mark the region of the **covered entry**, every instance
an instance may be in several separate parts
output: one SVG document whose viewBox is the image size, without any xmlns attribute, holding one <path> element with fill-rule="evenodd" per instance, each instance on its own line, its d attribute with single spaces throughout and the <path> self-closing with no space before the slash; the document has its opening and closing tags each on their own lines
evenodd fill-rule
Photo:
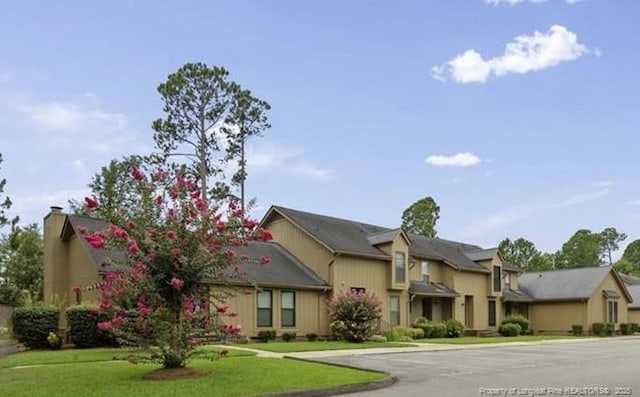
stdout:
<svg viewBox="0 0 640 397">
<path fill-rule="evenodd" d="M 533 301 L 531 297 L 523 291 L 514 291 L 509 289 L 504 291 L 502 299 L 503 303 L 503 319 L 512 315 L 520 315 L 526 318 L 529 318 L 529 303 Z"/>
<path fill-rule="evenodd" d="M 433 321 L 444 321 L 454 318 L 454 298 L 459 295 L 452 289 L 441 283 L 429 283 L 422 281 L 411 281 L 410 293 L 411 295 L 411 304 L 410 308 L 411 314 L 411 322 L 415 321 L 418 317 L 423 317 Z"/>
</svg>

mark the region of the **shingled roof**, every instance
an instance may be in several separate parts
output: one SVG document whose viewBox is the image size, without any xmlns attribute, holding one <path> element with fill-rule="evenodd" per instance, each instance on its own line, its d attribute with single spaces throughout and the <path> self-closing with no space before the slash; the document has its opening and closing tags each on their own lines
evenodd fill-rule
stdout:
<svg viewBox="0 0 640 397">
<path fill-rule="evenodd" d="M 628 308 L 633 309 L 640 309 L 640 285 L 629 285 L 631 286 L 627 286 L 627 288 L 633 300 L 633 302 L 628 304 Z"/>
<path fill-rule="evenodd" d="M 612 268 L 605 266 L 600 266 L 542 272 L 528 273 L 522 274 L 518 279 L 519 288 L 531 296 L 535 301 L 572 300 L 587 299 L 592 296 L 605 278 L 610 272 L 614 272 L 614 276 L 619 282 L 621 288 L 630 301 L 631 297 L 623 282 L 618 278 L 615 272 Z"/>
<path fill-rule="evenodd" d="M 249 246 L 233 248 L 240 255 L 246 255 L 252 258 L 268 257 L 271 261 L 265 265 L 254 263 L 243 263 L 238 266 L 246 272 L 246 282 L 255 283 L 260 286 L 285 286 L 292 288 L 327 289 L 331 286 L 280 245 L 276 243 L 252 242 Z M 109 223 L 99 219 L 76 215 L 67 215 L 60 238 L 67 240 L 77 232 L 80 227 L 86 228 L 88 233 L 107 230 Z M 122 252 L 94 248 L 83 238 L 79 238 L 80 243 L 89 256 L 93 265 L 103 272 L 112 269 L 107 265 L 109 260 L 120 262 L 126 258 Z"/>
<path fill-rule="evenodd" d="M 619 274 L 620 278 L 622 279 L 624 283 L 630 286 L 635 285 L 640 285 L 640 277 L 637 276 L 620 273 Z"/>
<path fill-rule="evenodd" d="M 390 260 L 390 256 L 375 246 L 390 241 L 403 229 L 393 229 L 375 225 L 296 210 L 279 206 L 273 206 L 265 216 L 265 221 L 274 211 L 288 219 L 330 250 L 330 251 Z M 472 271 L 489 272 L 491 271 L 465 255 L 465 251 L 481 251 L 482 247 L 474 245 L 437 238 L 429 238 L 419 235 L 407 233 L 410 242 L 409 253 L 412 257 L 444 261 L 453 267 Z"/>
</svg>

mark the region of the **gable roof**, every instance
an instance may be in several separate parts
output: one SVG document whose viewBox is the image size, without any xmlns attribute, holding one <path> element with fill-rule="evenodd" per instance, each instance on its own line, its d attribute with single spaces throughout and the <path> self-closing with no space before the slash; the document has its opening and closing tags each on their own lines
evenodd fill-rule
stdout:
<svg viewBox="0 0 640 397">
<path fill-rule="evenodd" d="M 533 298 L 524 290 L 513 290 L 509 288 L 503 290 L 502 297 L 503 302 L 520 302 L 524 303 L 533 302 Z"/>
<path fill-rule="evenodd" d="M 108 222 L 98 219 L 69 213 L 66 217 L 61 233 L 60 238 L 67 242 L 74 234 L 78 234 L 78 239 L 82 248 L 88 255 L 92 264 L 102 272 L 111 269 L 108 265 L 108 261 L 120 261 L 125 258 L 124 254 L 118 251 L 103 249 L 97 249 L 91 246 L 79 232 L 79 228 L 84 228 L 90 233 L 107 230 L 109 226 Z"/>
<path fill-rule="evenodd" d="M 390 256 L 381 250 L 371 245 L 367 238 L 368 235 L 389 231 L 390 229 L 364 223 L 352 221 L 285 208 L 278 206 L 272 206 L 265 216 L 263 222 L 270 217 L 271 213 L 275 211 L 291 221 L 310 235 L 319 241 L 333 252 L 339 252 L 348 253 L 384 259 L 391 259 Z"/>
<path fill-rule="evenodd" d="M 411 294 L 419 296 L 442 297 L 456 297 L 460 295 L 457 292 L 443 283 L 438 283 L 412 280 L 410 283 L 410 288 L 409 290 Z"/>
<path fill-rule="evenodd" d="M 492 260 L 498 253 L 498 248 L 492 248 L 488 249 L 485 249 L 466 251 L 463 253 L 472 260 L 475 261 L 479 261 Z"/>
<path fill-rule="evenodd" d="M 522 274 L 518 279 L 519 288 L 531 296 L 535 301 L 554 300 L 571 300 L 588 299 L 594 294 L 607 275 L 612 274 L 619 284 L 628 300 L 632 300 L 626 287 L 611 267 L 605 266 L 591 267 L 541 272 L 529 273 Z"/>
<path fill-rule="evenodd" d="M 640 277 L 632 275 L 630 275 L 622 273 L 618 273 L 619 277 L 623 280 L 623 282 L 629 286 L 640 285 Z"/>
<path fill-rule="evenodd" d="M 246 272 L 246 278 L 248 282 L 255 283 L 259 286 L 285 286 L 291 288 L 299 287 L 303 288 L 326 289 L 331 289 L 330 285 L 279 244 L 274 242 L 251 242 L 248 246 L 238 247 L 234 250 L 240 255 L 247 255 L 254 258 L 268 257 L 271 261 L 265 265 L 254 263 L 243 263 L 238 265 L 242 270 Z"/>
<path fill-rule="evenodd" d="M 241 263 L 237 266 L 246 273 L 246 281 L 261 286 L 286 286 L 290 288 L 330 289 L 329 284 L 307 267 L 298 259 L 277 243 L 253 242 L 247 246 L 233 248 L 240 255 L 246 255 L 252 258 L 268 257 L 271 261 L 265 265 L 253 263 Z M 103 231 L 108 229 L 109 223 L 99 219 L 70 214 L 66 216 L 65 222 L 60 237 L 67 242 L 81 227 L 86 228 L 88 232 Z M 84 238 L 78 236 L 81 245 L 88 255 L 93 265 L 98 267 L 100 271 L 107 271 L 111 269 L 103 264 L 108 260 L 119 261 L 125 260 L 125 255 L 121 252 L 117 251 L 93 248 Z"/>
<path fill-rule="evenodd" d="M 640 285 L 632 285 L 627 287 L 628 290 L 634 302 L 630 303 L 629 302 L 628 308 L 633 309 L 640 309 Z"/>
<path fill-rule="evenodd" d="M 392 257 L 375 246 L 387 242 L 393 241 L 398 233 L 404 233 L 401 228 L 392 229 L 360 222 L 311 213 L 273 205 L 260 223 L 264 225 L 269 218 L 275 213 L 279 214 L 300 228 L 313 238 L 318 241 L 333 253 L 343 253 L 390 260 Z M 409 233 L 407 236 L 410 243 L 409 248 L 409 255 L 419 258 L 443 261 L 454 268 L 482 272 L 490 272 L 485 267 L 475 262 L 465 255 L 463 251 L 472 251 L 483 250 L 479 246 L 437 238 L 429 238 L 419 235 Z"/>
</svg>

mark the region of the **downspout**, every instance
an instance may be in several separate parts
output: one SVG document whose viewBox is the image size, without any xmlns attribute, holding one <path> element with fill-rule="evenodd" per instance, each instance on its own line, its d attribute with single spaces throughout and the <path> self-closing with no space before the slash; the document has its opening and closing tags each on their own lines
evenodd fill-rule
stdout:
<svg viewBox="0 0 640 397">
<path fill-rule="evenodd" d="M 333 264 L 334 264 L 336 260 L 341 254 L 340 252 L 335 252 L 331 260 L 329 261 L 328 266 L 329 283 L 335 291 L 334 279 L 334 275 Z"/>
</svg>

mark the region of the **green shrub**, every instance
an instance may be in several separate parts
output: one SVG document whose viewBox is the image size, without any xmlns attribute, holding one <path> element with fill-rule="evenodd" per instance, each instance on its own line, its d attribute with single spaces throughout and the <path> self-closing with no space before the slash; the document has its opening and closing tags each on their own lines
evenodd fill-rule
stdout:
<svg viewBox="0 0 640 397">
<path fill-rule="evenodd" d="M 615 324 L 613 323 L 606 323 L 605 326 L 605 335 L 608 336 L 613 336 L 615 333 Z"/>
<path fill-rule="evenodd" d="M 424 338 L 424 333 L 423 329 L 419 328 L 410 328 L 399 326 L 393 327 L 393 329 L 399 336 L 404 336 L 408 337 L 412 339 L 420 339 Z"/>
<path fill-rule="evenodd" d="M 447 327 L 445 323 L 441 323 L 429 322 L 430 323 L 423 324 L 421 328 L 422 328 L 424 332 L 424 336 L 427 338 L 442 338 L 446 336 L 447 332 Z"/>
<path fill-rule="evenodd" d="M 413 339 L 410 337 L 405 335 L 401 335 L 397 341 L 398 342 L 405 342 L 403 343 L 413 342 Z"/>
<path fill-rule="evenodd" d="M 629 323 L 621 323 L 620 326 L 620 333 L 623 335 L 631 335 L 632 333 L 632 325 Z"/>
<path fill-rule="evenodd" d="M 385 343 L 387 342 L 387 338 L 385 336 L 381 335 L 372 335 L 369 340 L 370 342 Z"/>
<path fill-rule="evenodd" d="M 583 326 L 578 324 L 574 324 L 573 326 L 572 324 L 572 329 L 571 331 L 572 335 L 577 336 L 582 336 L 584 332 L 583 330 Z"/>
<path fill-rule="evenodd" d="M 636 323 L 631 323 L 632 333 L 635 333 L 640 332 L 640 324 Z"/>
<path fill-rule="evenodd" d="M 20 342 L 31 348 L 48 348 L 49 346 L 47 339 L 51 332 L 57 333 L 60 313 L 58 309 L 43 307 L 30 307 L 28 308 L 17 308 L 13 311 L 11 319 L 12 325 L 12 332 L 15 338 Z"/>
<path fill-rule="evenodd" d="M 305 335 L 308 341 L 313 342 L 318 340 L 318 335 L 315 333 L 308 333 Z"/>
<path fill-rule="evenodd" d="M 424 317 L 419 317 L 413 322 L 412 326 L 415 328 L 421 328 L 421 325 L 425 324 L 430 322 L 431 321 Z"/>
<path fill-rule="evenodd" d="M 522 329 L 520 325 L 516 323 L 512 322 L 513 323 L 503 323 L 499 328 L 499 332 L 502 336 L 513 337 L 520 335 Z"/>
<path fill-rule="evenodd" d="M 117 343 L 113 335 L 106 331 L 99 330 L 97 323 L 108 320 L 107 315 L 98 311 L 97 307 L 85 305 L 78 305 L 70 307 L 66 310 L 66 314 L 68 323 L 68 330 L 67 334 L 69 341 L 78 348 L 89 348 L 105 346 L 116 346 Z"/>
<path fill-rule="evenodd" d="M 591 333 L 597 336 L 605 336 L 606 332 L 605 331 L 605 323 L 599 322 L 595 322 L 597 323 L 593 323 L 591 329 Z"/>
<path fill-rule="evenodd" d="M 329 316 L 332 326 L 332 333 L 335 337 L 339 337 L 351 342 L 363 342 L 369 339 L 378 323 L 382 315 L 381 302 L 374 294 L 354 290 L 352 291 L 344 291 L 336 294 L 328 301 Z M 333 324 L 340 325 L 334 329 Z"/>
<path fill-rule="evenodd" d="M 530 331 L 530 323 L 528 319 L 521 315 L 512 315 L 503 320 L 502 325 L 507 324 L 516 324 L 520 325 L 521 330 L 519 334 L 524 335 L 528 335 L 530 334 L 529 329 Z"/>
<path fill-rule="evenodd" d="M 276 340 L 276 331 L 274 330 L 263 330 L 258 332 L 257 336 L 259 340 L 266 343 L 272 340 Z"/>
<path fill-rule="evenodd" d="M 249 342 L 249 338 L 245 335 L 241 335 L 236 338 L 235 343 L 240 344 L 248 344 Z"/>
<path fill-rule="evenodd" d="M 385 337 L 387 341 L 392 342 L 399 341 L 400 338 L 404 336 L 396 327 L 395 327 L 391 329 L 383 332 L 383 336 Z"/>
<path fill-rule="evenodd" d="M 296 341 L 297 334 L 294 332 L 284 332 L 282 335 L 282 340 L 286 342 Z"/>
<path fill-rule="evenodd" d="M 464 326 L 461 322 L 454 319 L 450 319 L 445 322 L 447 331 L 446 332 L 446 336 L 450 338 L 458 338 L 462 336 L 464 332 L 465 327 Z"/>
</svg>

